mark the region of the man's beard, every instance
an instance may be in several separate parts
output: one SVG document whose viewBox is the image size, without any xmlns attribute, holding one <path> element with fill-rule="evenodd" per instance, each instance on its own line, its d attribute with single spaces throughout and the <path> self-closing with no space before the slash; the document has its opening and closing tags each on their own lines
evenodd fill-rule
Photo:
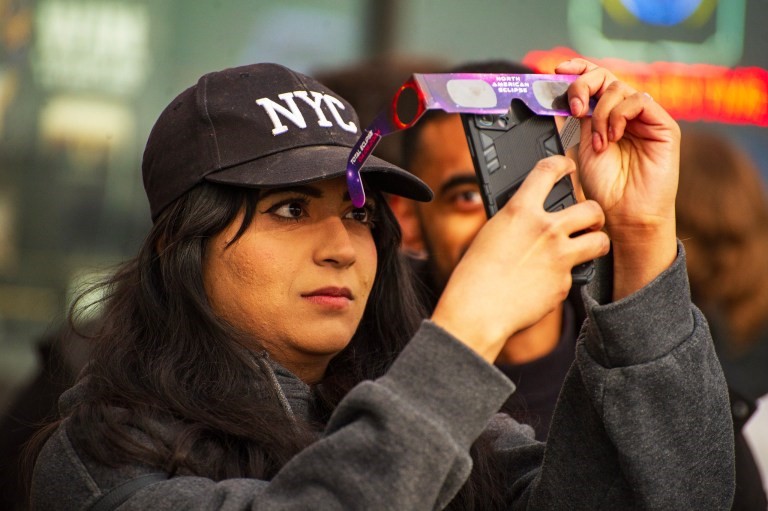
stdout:
<svg viewBox="0 0 768 511">
<path fill-rule="evenodd" d="M 451 267 L 444 275 L 434 258 L 435 251 L 430 238 L 424 227 L 424 219 L 417 210 L 418 221 L 421 237 L 424 247 L 426 253 L 425 264 L 429 279 L 428 284 L 437 298 L 441 295 L 446 286 L 451 274 L 456 266 Z M 457 265 L 468 249 L 469 246 L 467 244 L 461 251 Z"/>
</svg>

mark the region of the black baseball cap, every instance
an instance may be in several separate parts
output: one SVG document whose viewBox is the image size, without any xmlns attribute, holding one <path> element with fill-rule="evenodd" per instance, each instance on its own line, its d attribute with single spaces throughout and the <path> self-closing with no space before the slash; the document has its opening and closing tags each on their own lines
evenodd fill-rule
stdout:
<svg viewBox="0 0 768 511">
<path fill-rule="evenodd" d="M 350 150 L 359 138 L 360 130 L 357 114 L 348 102 L 314 79 L 277 64 L 263 63 L 231 68 L 203 75 L 197 83 L 177 96 L 161 113 L 150 133 L 143 156 L 142 173 L 153 222 L 164 208 L 200 183 L 212 182 L 252 188 L 269 188 L 310 182 L 345 175 Z M 428 186 L 411 173 L 373 156 L 362 170 L 362 178 L 367 186 L 420 201 L 431 201 L 432 193 Z"/>
</svg>

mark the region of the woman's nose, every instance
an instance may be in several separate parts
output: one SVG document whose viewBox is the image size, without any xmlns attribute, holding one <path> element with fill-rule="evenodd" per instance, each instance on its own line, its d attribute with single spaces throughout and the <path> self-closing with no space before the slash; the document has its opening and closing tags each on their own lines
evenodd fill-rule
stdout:
<svg viewBox="0 0 768 511">
<path fill-rule="evenodd" d="M 315 259 L 317 264 L 326 264 L 338 267 L 344 267 L 351 266 L 356 261 L 356 251 L 345 222 L 340 217 L 329 217 L 320 223 L 322 227 L 318 233 L 318 246 L 315 253 Z"/>
</svg>

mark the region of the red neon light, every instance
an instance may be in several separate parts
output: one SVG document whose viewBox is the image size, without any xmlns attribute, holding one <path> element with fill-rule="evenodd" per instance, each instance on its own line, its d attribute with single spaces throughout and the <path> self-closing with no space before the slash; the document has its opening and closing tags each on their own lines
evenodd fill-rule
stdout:
<svg viewBox="0 0 768 511">
<path fill-rule="evenodd" d="M 706 64 L 687 64 L 670 62 L 642 63 L 625 61 L 618 59 L 588 59 L 610 70 L 622 80 L 640 90 L 648 92 L 677 120 L 717 122 L 732 124 L 751 124 L 768 127 L 768 70 L 756 67 L 729 68 Z M 556 65 L 568 59 L 580 56 L 569 48 L 560 47 L 549 51 L 532 51 L 524 58 L 523 63 L 542 73 L 552 73 Z"/>
</svg>

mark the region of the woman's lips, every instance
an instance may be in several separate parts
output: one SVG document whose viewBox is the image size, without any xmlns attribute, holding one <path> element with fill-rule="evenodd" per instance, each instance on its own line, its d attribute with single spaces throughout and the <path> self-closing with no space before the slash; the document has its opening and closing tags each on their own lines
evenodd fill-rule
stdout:
<svg viewBox="0 0 768 511">
<path fill-rule="evenodd" d="M 352 292 L 347 288 L 330 287 L 320 288 L 309 293 L 302 294 L 302 297 L 314 304 L 333 309 L 341 309 L 347 307 L 354 298 Z"/>
</svg>

